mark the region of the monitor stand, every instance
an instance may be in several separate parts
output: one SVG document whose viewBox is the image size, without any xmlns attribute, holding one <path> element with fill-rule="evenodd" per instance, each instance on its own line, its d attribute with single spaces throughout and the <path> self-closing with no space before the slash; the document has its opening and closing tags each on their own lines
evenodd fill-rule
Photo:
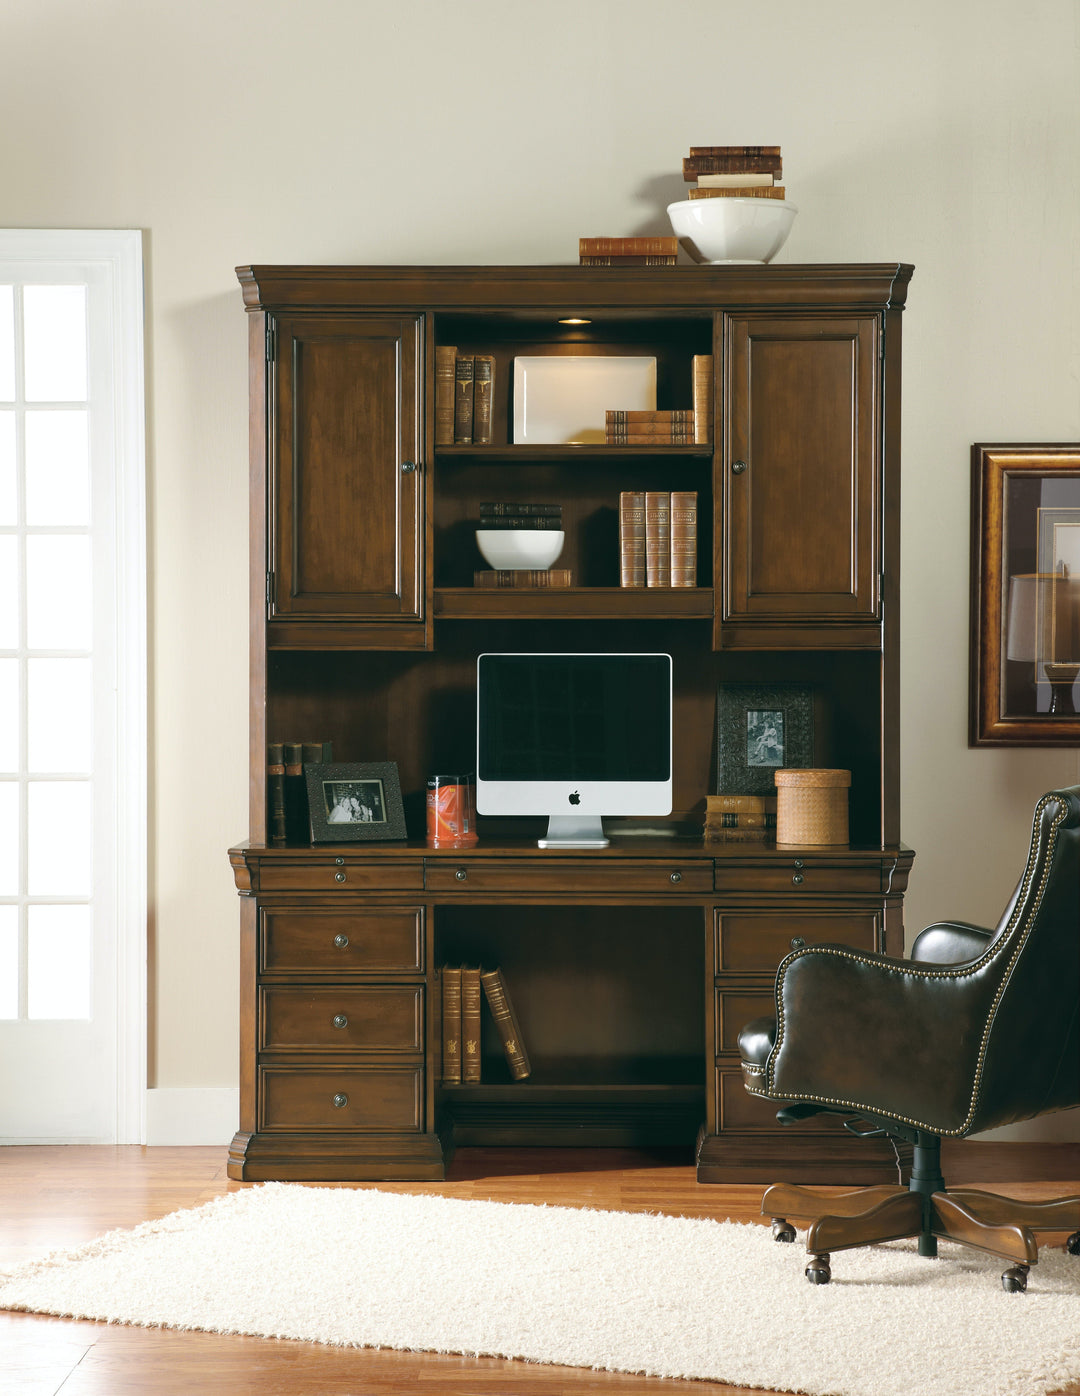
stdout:
<svg viewBox="0 0 1080 1396">
<path fill-rule="evenodd" d="M 610 842 L 604 835 L 601 816 L 596 815 L 550 815 L 546 837 L 538 840 L 538 847 L 558 849 L 596 849 L 608 847 Z"/>
</svg>

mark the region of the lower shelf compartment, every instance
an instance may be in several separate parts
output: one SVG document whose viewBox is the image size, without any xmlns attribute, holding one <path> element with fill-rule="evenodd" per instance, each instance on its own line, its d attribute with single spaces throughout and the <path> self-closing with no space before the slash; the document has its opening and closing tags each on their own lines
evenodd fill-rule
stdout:
<svg viewBox="0 0 1080 1396">
<path fill-rule="evenodd" d="M 691 1146 L 699 1134 L 706 1111 L 704 1087 L 682 1085 L 630 1086 L 531 1085 L 523 1082 L 510 1085 L 467 1085 L 442 1087 L 440 1121 L 451 1134 L 455 1145 L 591 1147 Z"/>
</svg>

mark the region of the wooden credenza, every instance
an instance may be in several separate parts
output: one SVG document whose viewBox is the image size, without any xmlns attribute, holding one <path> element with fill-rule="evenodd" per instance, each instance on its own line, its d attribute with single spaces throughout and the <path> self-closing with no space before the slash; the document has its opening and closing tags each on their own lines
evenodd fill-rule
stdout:
<svg viewBox="0 0 1080 1396">
<path fill-rule="evenodd" d="M 891 1153 L 812 1121 L 785 1129 L 741 1088 L 735 1035 L 745 1020 L 769 1011 L 776 965 L 801 940 L 901 952 L 902 898 L 912 857 L 899 832 L 898 610 L 900 320 L 910 267 L 866 266 L 679 268 L 241 268 L 251 347 L 251 763 L 249 840 L 230 851 L 242 909 L 241 1123 L 228 1166 L 237 1179 L 439 1178 L 454 1144 L 696 1144 L 700 1180 L 861 1181 L 892 1178 Z M 498 649 L 668 651 L 674 663 L 674 813 L 649 831 L 608 820 L 613 846 L 600 852 L 537 850 L 539 825 L 482 819 L 480 845 L 465 852 L 424 847 L 423 795 L 427 774 L 475 767 L 475 655 Z M 850 848 L 799 849 L 700 842 L 704 795 L 714 789 L 717 684 L 809 684 L 814 694 L 817 765 L 851 769 Z M 688 407 L 693 356 L 714 358 L 713 440 L 689 447 L 522 446 L 511 442 L 513 358 L 537 354 L 650 354 L 657 359 L 658 407 Z M 397 762 L 411 838 L 405 843 L 268 846 L 265 761 L 268 741 L 327 739 L 337 760 Z M 534 1072 L 513 1083 L 488 1019 L 479 1084 L 441 1083 L 440 967 L 448 964 L 500 965 L 518 1010 Z M 561 502 L 573 587 L 562 592 L 473 588 L 479 502 L 502 499 Z M 617 521 L 620 490 L 695 489 L 698 495 L 698 585 L 685 590 L 620 588 Z M 435 347 L 495 355 L 493 444 L 435 445 Z"/>
</svg>

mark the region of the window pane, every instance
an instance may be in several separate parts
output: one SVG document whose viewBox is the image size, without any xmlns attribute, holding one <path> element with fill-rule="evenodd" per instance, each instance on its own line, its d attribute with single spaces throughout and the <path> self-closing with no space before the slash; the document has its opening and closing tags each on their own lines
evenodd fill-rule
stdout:
<svg viewBox="0 0 1080 1396">
<path fill-rule="evenodd" d="M 0 781 L 0 896 L 15 896 L 19 894 L 20 833 L 19 812 L 19 785 L 12 781 Z"/>
<path fill-rule="evenodd" d="M 0 535 L 0 649 L 16 649 L 19 642 L 19 629 L 18 608 L 19 600 L 17 539 L 12 535 Z"/>
<path fill-rule="evenodd" d="M 85 1019 L 90 1017 L 91 989 L 91 911 L 88 905 L 68 906 L 32 906 L 28 908 L 27 975 L 27 1012 L 30 1019 Z"/>
<path fill-rule="evenodd" d="M 15 350 L 14 327 L 14 288 L 10 285 L 0 285 L 0 401 L 13 402 L 15 397 Z"/>
<path fill-rule="evenodd" d="M 31 649 L 89 649 L 91 644 L 90 552 L 88 537 L 79 535 L 55 536 L 44 535 L 27 537 L 27 642 Z"/>
<path fill-rule="evenodd" d="M 14 526 L 17 522 L 17 495 L 15 449 L 15 413 L 11 410 L 0 410 L 0 525 Z"/>
<path fill-rule="evenodd" d="M 38 411 L 27 411 L 25 419 L 26 521 L 29 525 L 88 525 L 90 521 L 88 414 L 84 411 Z"/>
<path fill-rule="evenodd" d="M 17 773 L 19 760 L 19 676 L 17 659 L 0 659 L 0 773 L 9 774 Z"/>
<path fill-rule="evenodd" d="M 59 772 L 89 774 L 91 767 L 92 737 L 92 675 L 90 659 L 29 659 L 28 664 L 28 765 L 31 773 Z"/>
<path fill-rule="evenodd" d="M 90 781 L 30 781 L 28 785 L 27 845 L 28 849 L 28 891 L 31 896 L 81 896 L 90 894 L 92 881 L 92 843 Z"/>
<path fill-rule="evenodd" d="M 23 313 L 25 396 L 27 401 L 86 401 L 87 395 L 86 287 L 73 286 L 25 286 L 23 290 Z"/>
<path fill-rule="evenodd" d="M 0 1020 L 18 1018 L 19 965 L 18 954 L 18 908 L 14 906 L 0 906 Z"/>
</svg>

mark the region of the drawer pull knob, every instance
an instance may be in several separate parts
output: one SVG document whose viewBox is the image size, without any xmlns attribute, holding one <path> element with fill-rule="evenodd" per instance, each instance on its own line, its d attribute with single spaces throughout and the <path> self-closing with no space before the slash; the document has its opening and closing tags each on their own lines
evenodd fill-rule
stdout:
<svg viewBox="0 0 1080 1396">
<path fill-rule="evenodd" d="M 416 462 L 407 460 L 401 463 L 401 472 L 404 474 L 409 474 L 413 473 L 417 470 L 417 466 Z"/>
<path fill-rule="evenodd" d="M 336 1093 L 332 1099 L 332 1104 L 334 1108 L 344 1108 L 348 1103 L 348 1096 L 343 1093 Z"/>
<path fill-rule="evenodd" d="M 341 883 L 346 881 L 346 874 L 343 872 L 338 872 L 334 875 L 337 882 Z"/>
<path fill-rule="evenodd" d="M 338 933 L 334 938 L 333 942 L 336 947 L 341 948 L 346 948 L 349 944 L 349 940 L 348 936 L 342 933 Z"/>
<path fill-rule="evenodd" d="M 791 950 L 798 950 L 806 946 L 806 940 L 802 937 L 797 936 L 792 938 L 791 943 Z"/>
<path fill-rule="evenodd" d="M 675 871 L 670 874 L 670 881 L 673 883 L 679 883 L 682 879 L 682 875 L 680 871 Z"/>
<path fill-rule="evenodd" d="M 737 475 L 743 473 L 747 468 L 747 462 L 743 460 L 736 460 L 732 462 L 731 470 L 733 474 Z"/>
<path fill-rule="evenodd" d="M 339 1013 L 332 1018 L 332 1024 L 335 1029 L 344 1029 L 348 1023 L 347 1015 Z"/>
<path fill-rule="evenodd" d="M 802 869 L 804 865 L 803 859 L 795 859 L 793 865 L 796 870 Z"/>
<path fill-rule="evenodd" d="M 339 866 L 343 866 L 345 861 L 343 857 L 335 857 L 335 864 Z"/>
<path fill-rule="evenodd" d="M 464 868 L 458 868 L 455 872 L 455 879 L 459 881 L 465 881 L 467 878 L 467 870 Z"/>
<path fill-rule="evenodd" d="M 795 873 L 792 878 L 792 882 L 797 885 L 802 883 L 804 879 L 802 873 Z"/>
</svg>

